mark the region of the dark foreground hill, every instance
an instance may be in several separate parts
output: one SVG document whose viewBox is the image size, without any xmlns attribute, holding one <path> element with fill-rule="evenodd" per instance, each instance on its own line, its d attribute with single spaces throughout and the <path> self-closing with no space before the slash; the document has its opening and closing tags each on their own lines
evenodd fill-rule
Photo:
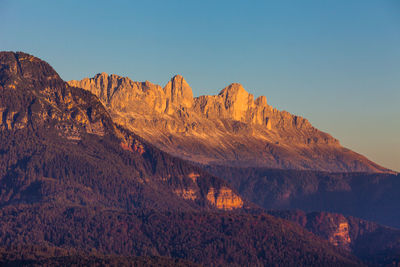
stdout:
<svg viewBox="0 0 400 267">
<path fill-rule="evenodd" d="M 32 244 L 40 244 L 52 247 L 58 247 L 66 249 L 73 248 L 79 251 L 95 251 L 106 254 L 113 253 L 121 255 L 162 256 L 187 259 L 209 266 L 263 266 L 277 264 L 281 266 L 307 266 L 311 265 L 324 266 L 337 266 L 358 265 L 357 261 L 344 251 L 340 251 L 325 241 L 313 235 L 292 223 L 265 214 L 257 215 L 239 214 L 235 212 L 161 212 L 149 210 L 137 210 L 130 212 L 92 207 L 65 207 L 45 205 L 34 205 L 3 208 L 1 212 L 2 221 L 0 225 L 0 230 L 9 234 L 0 236 L 0 242 L 5 246 L 13 246 L 16 242 L 22 246 Z"/>
<path fill-rule="evenodd" d="M 157 267 L 198 267 L 203 266 L 186 260 L 178 259 L 173 259 L 165 257 L 149 256 L 131 256 L 109 255 L 105 255 L 94 252 L 87 254 L 73 250 L 69 250 L 40 246 L 32 246 L 28 247 L 20 248 L 17 247 L 5 249 L 6 248 L 0 248 L 0 264 L 3 266 L 26 266 L 35 267 L 42 266 L 46 267 L 55 266 L 131 266 L 138 267 L 142 266 Z"/>
<path fill-rule="evenodd" d="M 294 224 L 265 214 L 251 215 L 254 206 L 244 200 L 225 182 L 185 162 L 160 151 L 125 129 L 115 126 L 105 109 L 94 95 L 81 89 L 68 86 L 48 64 L 32 56 L 22 53 L 1 52 L 0 60 L 0 246 L 5 247 L 17 247 L 21 250 L 32 245 L 38 245 L 50 248 L 74 249 L 86 254 L 97 250 L 99 254 L 116 254 L 126 256 L 164 256 L 189 260 L 207 265 L 227 265 L 232 266 L 277 264 L 290 266 L 321 265 L 341 266 L 358 265 L 359 261 L 352 256 Z"/>
</svg>

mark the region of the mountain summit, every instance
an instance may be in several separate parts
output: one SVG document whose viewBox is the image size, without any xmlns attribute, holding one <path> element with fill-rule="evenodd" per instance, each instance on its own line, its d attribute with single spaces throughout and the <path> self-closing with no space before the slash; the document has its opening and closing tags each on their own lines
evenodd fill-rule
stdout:
<svg viewBox="0 0 400 267">
<path fill-rule="evenodd" d="M 341 146 L 338 140 L 312 126 L 308 120 L 284 111 L 280 111 L 267 104 L 266 96 L 261 96 L 256 99 L 238 83 L 230 84 L 217 95 L 206 95 L 193 98 L 192 89 L 181 75 L 176 75 L 163 87 L 147 82 L 135 82 L 128 78 L 115 75 L 107 75 L 103 73 L 78 81 L 69 81 L 70 85 L 85 89 L 98 96 L 116 122 L 128 128 L 166 152 L 185 159 L 202 164 L 216 164 L 220 165 L 262 167 L 289 169 L 355 172 L 387 172 L 391 171 L 372 162 L 363 156 Z"/>
<path fill-rule="evenodd" d="M 188 84 L 183 77 L 179 75 L 175 75 L 167 84 L 164 88 L 165 96 L 168 101 L 172 105 L 176 106 L 180 106 L 190 108 L 193 106 L 193 95 L 191 87 Z"/>
</svg>

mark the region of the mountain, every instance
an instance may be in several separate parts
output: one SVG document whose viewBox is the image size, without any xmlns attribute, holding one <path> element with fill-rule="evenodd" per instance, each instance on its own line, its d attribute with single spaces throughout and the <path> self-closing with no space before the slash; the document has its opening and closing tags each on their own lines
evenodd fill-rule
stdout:
<svg viewBox="0 0 400 267">
<path fill-rule="evenodd" d="M 52 197 L 75 202 L 73 191 L 82 192 L 81 202 L 101 201 L 108 205 L 118 205 L 127 209 L 133 204 L 142 207 L 154 207 L 168 209 L 172 207 L 185 209 L 199 206 L 226 209 L 241 208 L 246 205 L 238 195 L 230 189 L 226 182 L 180 160 L 161 152 L 126 130 L 116 127 L 104 108 L 94 95 L 84 90 L 68 86 L 49 65 L 34 57 L 21 53 L 1 53 L 0 84 L 2 92 L 0 97 L 1 131 L 1 148 L 0 177 L 6 177 L 0 183 L 3 193 L 0 199 L 9 203 L 22 202 L 36 194 L 39 199 L 42 188 L 52 192 Z M 60 180 L 68 180 L 68 184 L 60 184 Z M 60 193 L 56 191 L 59 186 L 63 187 Z M 62 199 L 59 193 L 64 194 L 66 199 Z M 119 186 L 114 187 L 117 180 Z"/>
<path fill-rule="evenodd" d="M 237 82 L 226 87 L 217 95 L 208 95 L 193 98 L 192 89 L 181 75 L 174 76 L 164 87 L 148 82 L 135 82 L 126 77 L 102 73 L 90 78 L 86 78 L 80 81 L 69 81 L 70 85 L 86 89 L 97 96 L 107 109 L 115 122 L 131 130 L 160 149 L 181 158 L 205 165 L 218 164 L 216 165 L 259 167 L 289 169 L 352 172 L 389 172 L 391 171 L 374 163 L 363 156 L 341 146 L 338 140 L 312 126 L 308 120 L 284 111 L 280 111 L 267 104 L 266 97 L 261 96 L 254 100 L 254 96 L 250 94 Z"/>
<path fill-rule="evenodd" d="M 0 59 L 0 219 L 0 246 L 7 251 L 18 251 L 16 260 L 24 260 L 27 253 L 38 250 L 32 245 L 41 246 L 44 258 L 33 259 L 45 263 L 60 262 L 52 252 L 61 249 L 68 252 L 68 262 L 87 262 L 86 258 L 80 258 L 79 253 L 100 255 L 98 260 L 104 262 L 101 255 L 142 256 L 157 256 L 184 259 L 209 266 L 273 265 L 302 266 L 358 266 L 363 264 L 349 253 L 336 247 L 293 223 L 264 213 L 253 204 L 244 199 L 224 181 L 181 159 L 176 158 L 160 150 L 130 131 L 114 124 L 108 113 L 96 96 L 85 90 L 71 86 L 64 82 L 49 64 L 26 53 L 0 52 Z M 168 105 L 187 98 L 187 93 L 174 89 L 176 85 L 172 83 L 170 88 L 171 100 Z"/>
<path fill-rule="evenodd" d="M 225 88 L 217 96 L 201 96 L 194 99 L 191 88 L 183 78 L 178 75 L 172 78 L 164 88 L 149 82 L 134 82 L 128 78 L 102 73 L 92 78 L 86 78 L 81 81 L 69 81 L 70 85 L 81 87 L 97 95 L 110 113 L 114 121 L 134 131 L 146 140 L 169 153 L 197 164 L 210 173 L 227 181 L 243 197 L 267 209 L 275 209 L 269 214 L 292 221 L 328 241 L 332 244 L 356 255 L 370 264 L 392 264 L 400 254 L 400 241 L 399 230 L 352 217 L 355 216 L 400 228 L 400 218 L 397 211 L 400 204 L 400 200 L 397 193 L 400 187 L 398 174 L 379 166 L 360 155 L 340 146 L 339 142 L 331 136 L 316 129 L 305 119 L 275 109 L 268 105 L 265 97 L 254 98 L 251 94 L 247 93 L 240 84 L 232 84 Z M 280 211 L 276 209 L 302 209 L 311 213 L 300 211 Z M 326 211 L 343 213 L 347 215 L 332 213 L 311 211 Z"/>
</svg>

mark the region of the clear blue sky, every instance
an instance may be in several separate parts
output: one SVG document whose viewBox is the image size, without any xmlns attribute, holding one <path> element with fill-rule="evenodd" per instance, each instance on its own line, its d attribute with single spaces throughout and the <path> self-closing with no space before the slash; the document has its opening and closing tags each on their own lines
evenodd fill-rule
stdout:
<svg viewBox="0 0 400 267">
<path fill-rule="evenodd" d="M 339 139 L 343 145 L 352 149 L 387 167 L 400 171 L 400 1 L 339 0 L 325 1 L 216 1 L 163 0 L 153 1 L 23 1 L 0 0 L 0 50 L 25 51 L 48 61 L 65 80 L 78 79 L 104 71 L 126 76 L 139 81 L 149 80 L 163 85 L 176 73 L 183 75 L 192 87 L 195 95 L 218 93 L 223 87 L 233 82 L 241 82 L 248 91 L 256 96 L 265 95 L 270 105 L 308 118 L 313 125 Z"/>
</svg>

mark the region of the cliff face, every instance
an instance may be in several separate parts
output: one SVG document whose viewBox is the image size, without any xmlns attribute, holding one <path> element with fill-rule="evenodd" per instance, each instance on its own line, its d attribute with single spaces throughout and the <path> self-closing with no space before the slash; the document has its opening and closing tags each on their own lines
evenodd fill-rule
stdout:
<svg viewBox="0 0 400 267">
<path fill-rule="evenodd" d="M 306 219 L 307 223 L 302 226 L 307 229 L 328 240 L 332 244 L 339 247 L 343 248 L 347 250 L 351 250 L 351 246 L 354 242 L 350 236 L 350 228 L 349 223 L 347 218 L 340 214 L 333 214 L 321 212 L 322 213 L 310 213 Z"/>
<path fill-rule="evenodd" d="M 261 96 L 256 99 L 239 84 L 235 83 L 226 87 L 217 95 L 208 95 L 193 98 L 192 90 L 182 76 L 177 75 L 171 79 L 164 88 L 149 82 L 134 82 L 128 78 L 103 73 L 91 78 L 86 78 L 80 81 L 69 81 L 70 85 L 88 90 L 99 97 L 102 102 L 108 109 L 114 121 L 128 128 L 166 152 L 185 159 L 203 164 L 239 165 L 246 166 L 309 170 L 386 172 L 388 170 L 370 161 L 366 158 L 341 146 L 338 141 L 330 135 L 315 128 L 305 119 L 291 114 L 285 111 L 280 111 L 267 104 L 267 97 Z"/>
<path fill-rule="evenodd" d="M 237 195 L 232 192 L 232 190 L 226 187 L 223 187 L 218 190 L 213 189 L 215 188 L 210 188 L 208 194 L 207 193 L 207 198 L 209 201 L 211 203 L 219 209 L 227 210 L 231 210 L 243 207 L 243 202 L 241 198 Z"/>
</svg>

